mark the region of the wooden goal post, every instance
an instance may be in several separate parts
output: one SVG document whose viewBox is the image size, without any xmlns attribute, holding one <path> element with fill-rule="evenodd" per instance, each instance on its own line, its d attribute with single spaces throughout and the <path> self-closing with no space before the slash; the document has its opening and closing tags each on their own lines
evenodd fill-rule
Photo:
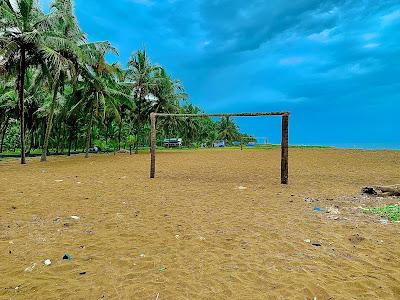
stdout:
<svg viewBox="0 0 400 300">
<path fill-rule="evenodd" d="M 150 171 L 150 178 L 155 178 L 155 163 L 156 141 L 157 130 L 156 129 L 156 121 L 157 117 L 189 117 L 193 118 L 202 117 L 245 117 L 268 116 L 282 116 L 282 128 L 281 151 L 281 184 L 288 184 L 288 148 L 289 144 L 288 141 L 288 134 L 289 120 L 290 112 L 257 112 L 253 113 L 227 113 L 205 114 L 180 114 L 158 113 L 150 113 L 151 127 L 151 141 L 150 154 L 151 158 Z"/>
</svg>

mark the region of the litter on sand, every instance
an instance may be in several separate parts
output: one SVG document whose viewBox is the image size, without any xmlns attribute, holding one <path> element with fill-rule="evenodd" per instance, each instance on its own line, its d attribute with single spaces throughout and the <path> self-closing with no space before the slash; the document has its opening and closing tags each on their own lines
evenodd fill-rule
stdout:
<svg viewBox="0 0 400 300">
<path fill-rule="evenodd" d="M 36 263 L 33 263 L 32 266 L 28 267 L 23 271 L 27 272 L 32 272 L 36 266 Z"/>
<path fill-rule="evenodd" d="M 50 266 L 52 262 L 51 261 L 50 259 L 46 259 L 43 263 L 45 264 L 43 265 Z"/>
<path fill-rule="evenodd" d="M 75 220 L 79 220 L 81 218 L 78 216 L 77 216 L 74 215 L 70 217 Z"/>
<path fill-rule="evenodd" d="M 72 259 L 72 255 L 71 255 L 67 253 L 66 252 L 63 256 L 63 260 L 66 260 L 71 261 Z"/>
</svg>

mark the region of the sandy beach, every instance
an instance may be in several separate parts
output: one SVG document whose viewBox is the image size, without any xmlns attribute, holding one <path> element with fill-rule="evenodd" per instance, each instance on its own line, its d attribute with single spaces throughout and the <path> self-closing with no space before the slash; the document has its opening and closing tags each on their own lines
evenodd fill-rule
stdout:
<svg viewBox="0 0 400 300">
<path fill-rule="evenodd" d="M 327 149 L 289 149 L 289 186 L 280 185 L 280 150 L 227 150 L 164 151 L 157 154 L 157 171 L 155 179 L 149 180 L 149 155 L 103 154 L 86 159 L 82 156 L 51 158 L 46 164 L 33 159 L 23 167 L 15 160 L 0 163 L 0 299 L 305 299 L 400 299 L 400 223 L 383 224 L 380 216 L 363 213 L 360 207 L 372 207 L 400 203 L 400 198 L 378 198 L 359 195 L 361 188 L 368 185 L 400 183 L 400 151 L 374 151 Z M 50 266 L 43 265 L 46 259 L 52 260 Z M 72 259 L 62 259 L 66 252 Z"/>
</svg>

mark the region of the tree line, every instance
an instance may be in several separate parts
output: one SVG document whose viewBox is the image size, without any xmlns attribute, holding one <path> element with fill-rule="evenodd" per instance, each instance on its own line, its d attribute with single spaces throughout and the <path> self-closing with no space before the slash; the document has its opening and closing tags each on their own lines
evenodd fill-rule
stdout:
<svg viewBox="0 0 400 300">
<path fill-rule="evenodd" d="M 181 82 L 171 77 L 163 67 L 152 63 L 145 50 L 134 51 L 125 67 L 118 63 L 110 63 L 105 59 L 108 54 L 118 55 L 118 51 L 108 41 L 90 42 L 80 27 L 74 12 L 72 0 L 53 0 L 48 13 L 43 12 L 36 0 L 0 0 L 0 153 L 7 151 L 19 151 L 22 165 L 26 163 L 25 157 L 34 151 L 41 150 L 41 161 L 46 161 L 50 150 L 57 153 L 84 151 L 88 158 L 89 150 L 94 144 L 106 150 L 133 147 L 137 154 L 140 147 L 149 145 L 149 116 L 150 112 L 171 113 L 202 113 L 201 109 L 189 102 L 188 96 Z M 178 137 L 182 138 L 185 146 L 194 147 L 203 144 L 210 145 L 216 138 L 231 141 L 243 138 L 250 141 L 252 138 L 240 132 L 238 127 L 231 118 L 223 118 L 218 121 L 208 118 L 192 118 L 170 117 L 158 121 L 159 138 Z"/>
</svg>

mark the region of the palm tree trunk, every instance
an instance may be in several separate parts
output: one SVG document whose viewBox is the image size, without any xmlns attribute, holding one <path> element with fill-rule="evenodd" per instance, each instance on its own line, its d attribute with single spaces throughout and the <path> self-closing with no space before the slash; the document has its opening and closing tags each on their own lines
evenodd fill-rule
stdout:
<svg viewBox="0 0 400 300">
<path fill-rule="evenodd" d="M 29 132 L 30 134 L 30 141 L 28 151 L 27 150 L 26 155 L 28 155 L 29 156 L 33 148 L 34 138 L 34 132 L 32 128 Z"/>
<path fill-rule="evenodd" d="M 93 107 L 91 107 L 91 112 L 89 121 L 88 126 L 86 140 L 86 151 L 85 158 L 88 158 L 89 156 L 89 151 L 91 136 L 93 121 Z"/>
<path fill-rule="evenodd" d="M 1 134 L 0 145 L 0 153 L 4 152 L 3 151 L 4 140 L 5 138 L 9 123 L 10 116 L 9 118 L 9 116 L 7 117 L 0 134 Z"/>
<path fill-rule="evenodd" d="M 121 150 L 121 137 L 122 125 L 122 121 L 119 125 L 118 140 L 118 150 Z"/>
<path fill-rule="evenodd" d="M 135 144 L 135 154 L 138 154 L 138 149 L 139 143 L 138 138 L 139 140 L 139 128 L 137 132 L 136 131 Z"/>
<path fill-rule="evenodd" d="M 26 164 L 25 153 L 25 131 L 24 108 L 24 86 L 26 66 L 26 57 L 25 48 L 21 45 L 20 51 L 19 66 L 19 70 L 18 75 L 17 84 L 19 103 L 19 108 L 20 130 L 20 138 L 21 158 L 21 164 Z"/>
<path fill-rule="evenodd" d="M 47 161 L 47 155 L 49 138 L 51 131 L 52 124 L 54 113 L 55 108 L 57 100 L 57 96 L 59 85 L 59 80 L 57 79 L 55 84 L 52 101 L 49 114 L 48 119 L 45 136 L 44 141 L 42 154 L 41 158 L 41 162 Z"/>
</svg>

